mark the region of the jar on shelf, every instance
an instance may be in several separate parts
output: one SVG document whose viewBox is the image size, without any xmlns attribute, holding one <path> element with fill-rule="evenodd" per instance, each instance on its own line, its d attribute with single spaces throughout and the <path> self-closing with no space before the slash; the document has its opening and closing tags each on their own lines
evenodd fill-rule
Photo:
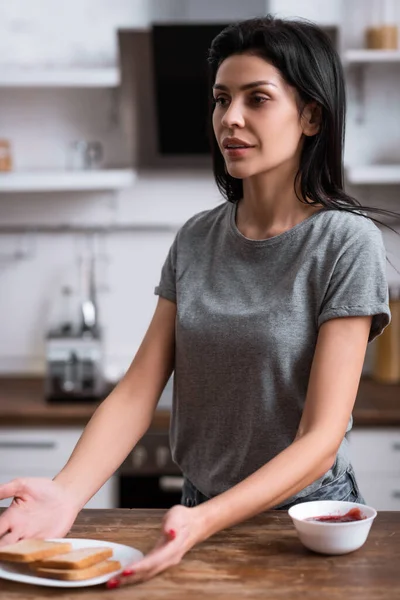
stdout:
<svg viewBox="0 0 400 600">
<path fill-rule="evenodd" d="M 396 50 L 398 47 L 398 29 L 396 25 L 392 24 L 385 24 L 380 27 L 380 48 L 387 50 Z"/>
<path fill-rule="evenodd" d="M 12 162 L 11 145 L 9 140 L 3 139 L 0 138 L 0 172 L 8 172 L 12 171 L 13 166 Z"/>
<path fill-rule="evenodd" d="M 365 43 L 367 49 L 396 50 L 398 47 L 398 38 L 399 34 L 396 22 L 396 13 L 393 0 L 376 0 L 372 2 L 371 11 L 371 21 L 365 32 Z"/>
</svg>

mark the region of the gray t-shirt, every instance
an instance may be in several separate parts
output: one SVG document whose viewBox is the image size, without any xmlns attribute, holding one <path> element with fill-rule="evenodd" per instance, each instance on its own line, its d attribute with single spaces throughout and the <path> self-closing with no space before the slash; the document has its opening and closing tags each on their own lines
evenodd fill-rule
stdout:
<svg viewBox="0 0 400 600">
<path fill-rule="evenodd" d="M 174 460 L 191 482 L 208 498 L 224 492 L 257 470 L 294 441 L 302 413 L 319 327 L 327 320 L 338 317 L 374 315 L 370 335 L 370 341 L 380 334 L 390 319 L 384 245 L 380 231 L 370 219 L 342 211 L 322 209 L 284 233 L 265 240 L 251 240 L 242 235 L 236 225 L 236 205 L 226 202 L 213 209 L 195 215 L 179 230 L 162 270 L 161 280 L 154 293 L 177 303 L 174 390 L 171 429 L 171 447 Z M 338 477 L 348 466 L 347 441 L 343 439 L 333 469 L 292 498 L 299 499 Z"/>
</svg>

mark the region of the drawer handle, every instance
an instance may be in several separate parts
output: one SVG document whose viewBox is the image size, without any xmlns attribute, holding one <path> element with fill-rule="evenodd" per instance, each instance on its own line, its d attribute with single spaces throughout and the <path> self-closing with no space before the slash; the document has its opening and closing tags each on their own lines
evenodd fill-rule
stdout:
<svg viewBox="0 0 400 600">
<path fill-rule="evenodd" d="M 184 481 L 184 477 L 174 476 L 162 476 L 159 480 L 159 486 L 162 491 L 167 492 L 181 492 L 183 487 Z"/>
<path fill-rule="evenodd" d="M 10 441 L 0 441 L 0 449 L 53 449 L 57 446 L 55 442 L 36 442 L 32 441 L 32 442 L 26 441 L 28 442 Z"/>
<path fill-rule="evenodd" d="M 396 491 L 392 492 L 392 497 L 395 499 L 400 499 L 400 491 Z"/>
<path fill-rule="evenodd" d="M 397 443 L 394 443 L 392 447 L 394 451 L 400 451 L 400 444 L 399 442 L 395 442 Z"/>
</svg>

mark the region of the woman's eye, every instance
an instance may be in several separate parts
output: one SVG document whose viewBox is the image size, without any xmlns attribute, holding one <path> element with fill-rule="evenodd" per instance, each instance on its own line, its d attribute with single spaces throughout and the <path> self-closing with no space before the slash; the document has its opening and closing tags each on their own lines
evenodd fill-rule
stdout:
<svg viewBox="0 0 400 600">
<path fill-rule="evenodd" d="M 267 98 L 263 96 L 254 96 L 253 95 L 252 100 L 255 104 L 259 105 L 263 104 L 268 101 L 268 98 Z"/>
<path fill-rule="evenodd" d="M 227 99 L 223 97 L 216 97 L 215 99 L 214 97 L 214 102 L 216 105 L 225 106 L 227 102 Z"/>
</svg>

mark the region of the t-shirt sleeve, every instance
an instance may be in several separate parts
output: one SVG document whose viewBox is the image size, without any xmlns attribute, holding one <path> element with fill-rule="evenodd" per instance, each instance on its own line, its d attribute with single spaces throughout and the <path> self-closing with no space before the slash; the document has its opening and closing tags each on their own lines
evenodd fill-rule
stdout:
<svg viewBox="0 0 400 600">
<path fill-rule="evenodd" d="M 169 251 L 161 271 L 160 283 L 155 287 L 154 293 L 157 295 L 176 303 L 176 273 L 177 251 L 177 235 Z"/>
<path fill-rule="evenodd" d="M 377 231 L 363 232 L 360 236 L 345 247 L 335 266 L 323 301 L 318 320 L 318 327 L 328 320 L 339 317 L 362 316 L 373 316 L 369 338 L 369 342 L 381 334 L 390 321 L 390 310 L 388 304 L 388 286 L 386 276 L 386 253 L 381 234 L 377 228 Z"/>
</svg>

